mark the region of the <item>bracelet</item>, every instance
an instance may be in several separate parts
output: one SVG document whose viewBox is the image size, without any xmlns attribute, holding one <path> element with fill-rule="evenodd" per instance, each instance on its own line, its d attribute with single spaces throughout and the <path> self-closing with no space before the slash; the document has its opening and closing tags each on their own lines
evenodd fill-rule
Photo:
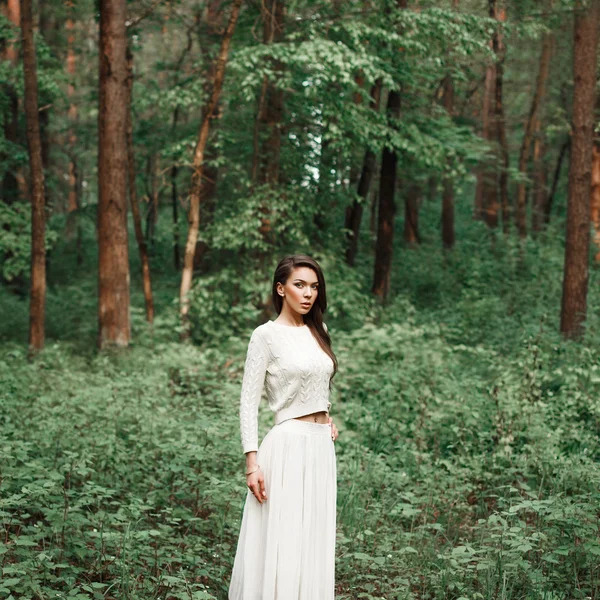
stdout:
<svg viewBox="0 0 600 600">
<path fill-rule="evenodd" d="M 246 475 L 249 475 L 255 472 L 260 469 L 260 466 L 257 464 L 255 469 L 251 471 L 247 472 L 246 471 Z"/>
</svg>

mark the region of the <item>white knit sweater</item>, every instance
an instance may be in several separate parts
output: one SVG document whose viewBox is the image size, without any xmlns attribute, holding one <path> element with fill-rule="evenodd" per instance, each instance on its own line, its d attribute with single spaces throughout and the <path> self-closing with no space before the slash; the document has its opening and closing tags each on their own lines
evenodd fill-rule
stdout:
<svg viewBox="0 0 600 600">
<path fill-rule="evenodd" d="M 266 382 L 266 388 L 269 408 L 275 415 L 275 425 L 286 420 L 319 411 L 329 411 L 329 382 L 333 369 L 333 361 L 321 348 L 307 325 L 301 327 L 285 325 L 268 321 L 254 329 L 250 338 L 245 363 L 241 392 L 239 415 L 242 445 L 244 453 L 258 450 L 258 409 Z"/>
</svg>

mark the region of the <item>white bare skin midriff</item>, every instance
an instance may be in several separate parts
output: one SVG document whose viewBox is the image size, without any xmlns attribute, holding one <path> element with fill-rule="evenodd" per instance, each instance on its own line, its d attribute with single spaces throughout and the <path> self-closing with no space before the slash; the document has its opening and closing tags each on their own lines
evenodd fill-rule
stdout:
<svg viewBox="0 0 600 600">
<path fill-rule="evenodd" d="M 321 411 L 313 413 L 306 415 L 302 415 L 304 416 L 293 418 L 296 420 L 308 421 L 316 423 L 327 424 L 328 422 L 328 413 L 325 411 Z"/>
</svg>

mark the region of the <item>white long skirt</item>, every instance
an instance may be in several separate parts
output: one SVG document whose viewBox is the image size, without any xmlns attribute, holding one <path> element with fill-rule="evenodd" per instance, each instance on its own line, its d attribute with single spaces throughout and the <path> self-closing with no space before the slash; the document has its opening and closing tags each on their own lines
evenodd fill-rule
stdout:
<svg viewBox="0 0 600 600">
<path fill-rule="evenodd" d="M 335 450 L 330 425 L 290 419 L 271 428 L 262 441 L 257 452 L 257 461 L 264 474 L 267 499 L 261 506 L 249 489 L 245 500 L 240 531 L 228 596 L 229 600 L 333 600 L 335 580 L 336 502 L 337 491 Z"/>
</svg>

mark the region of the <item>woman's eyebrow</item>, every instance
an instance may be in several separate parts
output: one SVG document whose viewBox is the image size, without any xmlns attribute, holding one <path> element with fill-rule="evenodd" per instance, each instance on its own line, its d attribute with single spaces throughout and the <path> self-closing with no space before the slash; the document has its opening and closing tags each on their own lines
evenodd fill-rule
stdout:
<svg viewBox="0 0 600 600">
<path fill-rule="evenodd" d="M 307 283 L 305 282 L 307 281 L 297 278 L 293 281 L 299 281 L 303 283 Z M 318 281 L 314 281 L 316 282 L 313 282 L 313 284 L 317 284 L 318 286 Z"/>
</svg>

